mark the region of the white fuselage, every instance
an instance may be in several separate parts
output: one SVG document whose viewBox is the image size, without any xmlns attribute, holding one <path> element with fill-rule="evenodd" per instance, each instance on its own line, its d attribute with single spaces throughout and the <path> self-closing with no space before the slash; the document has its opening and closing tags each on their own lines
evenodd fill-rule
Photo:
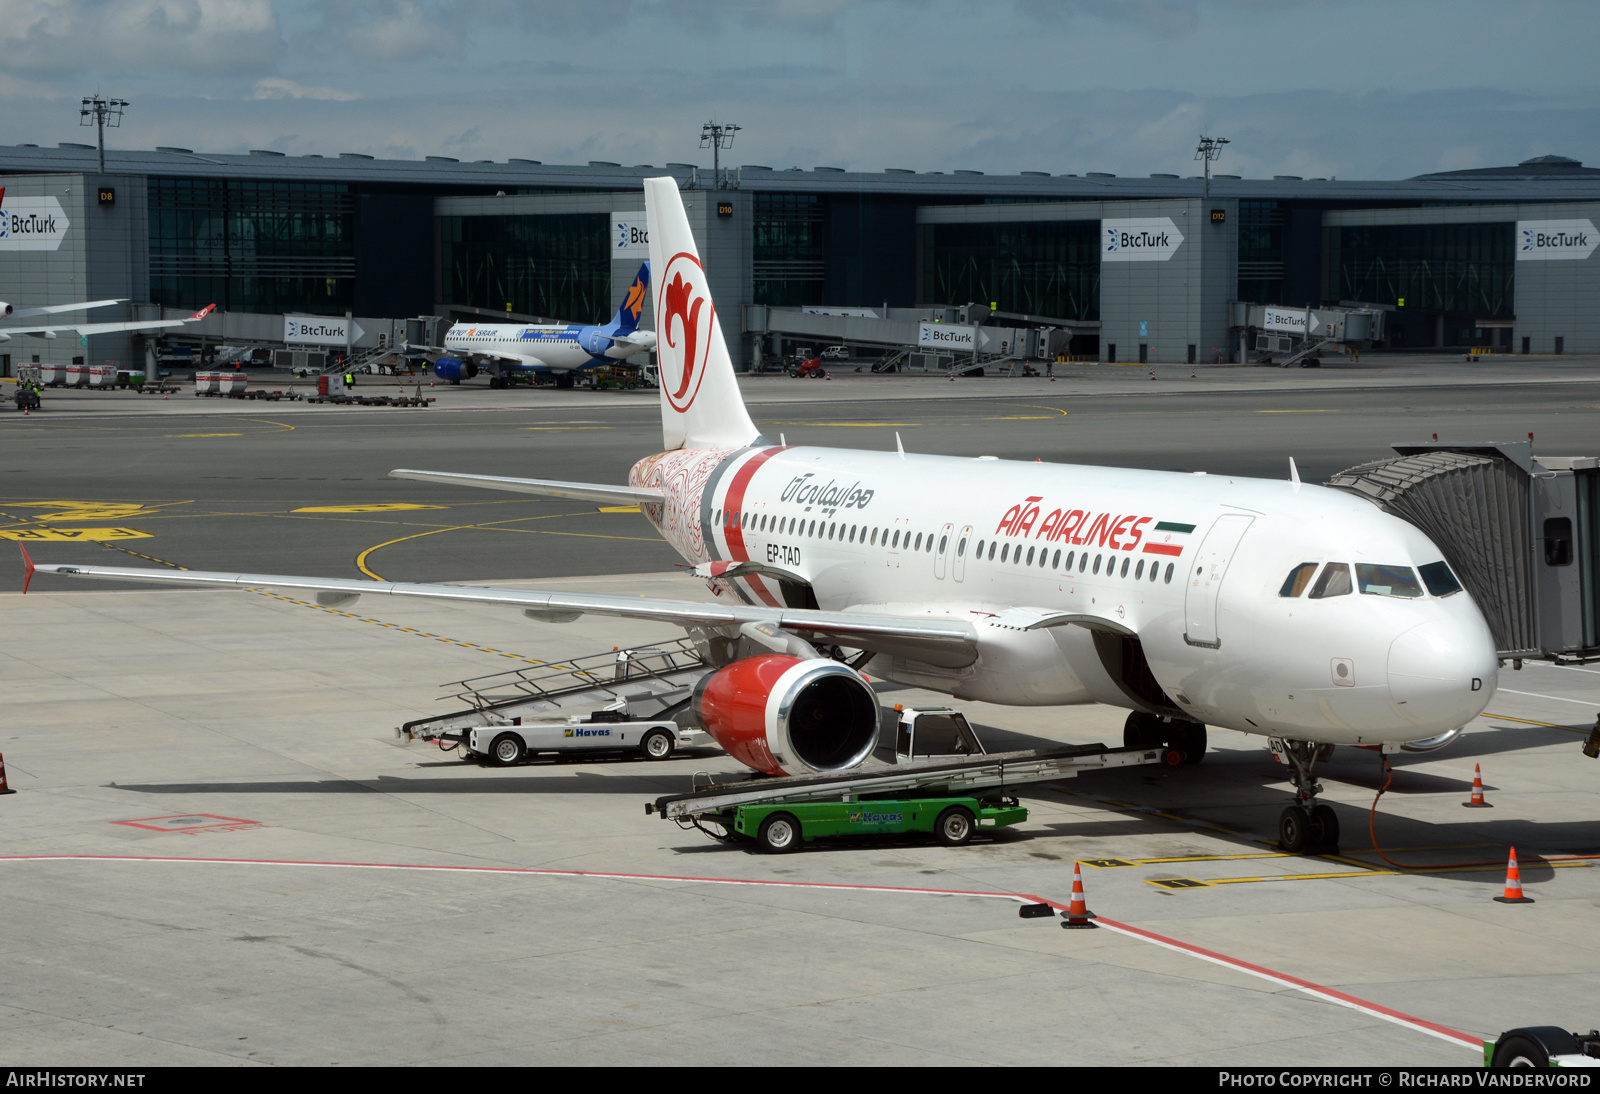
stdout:
<svg viewBox="0 0 1600 1094">
<path fill-rule="evenodd" d="M 633 483 L 666 490 L 668 502 L 644 510 L 666 538 L 692 563 L 751 560 L 791 576 L 788 607 L 808 583 L 820 608 L 903 615 L 931 614 L 968 620 L 980 634 L 976 663 L 955 669 L 880 654 L 870 666 L 877 675 L 971 700 L 1020 705 L 1106 703 L 1183 717 L 1248 733 L 1326 742 L 1375 744 L 1422 740 L 1458 728 L 1484 710 L 1496 687 L 1497 650 L 1484 619 L 1467 593 L 1405 597 L 1358 591 L 1322 599 L 1279 595 L 1290 570 L 1302 563 L 1368 563 L 1412 568 L 1440 561 L 1442 554 L 1419 530 L 1352 495 L 1315 485 L 1217 476 L 801 447 L 768 447 L 669 452 L 636 465 Z M 717 590 L 757 604 L 786 604 L 780 573 L 714 581 Z M 1094 618 L 1106 625 L 1025 627 L 1056 612 Z"/>
<path fill-rule="evenodd" d="M 573 370 L 594 364 L 599 360 L 622 360 L 647 350 L 648 346 L 613 341 L 609 338 L 591 339 L 591 348 L 584 348 L 584 333 L 601 329 L 576 325 L 523 325 L 503 324 L 471 325 L 456 323 L 445 336 L 444 348 L 451 353 L 475 359 L 509 361 L 522 368 L 546 368 L 554 370 Z"/>
</svg>

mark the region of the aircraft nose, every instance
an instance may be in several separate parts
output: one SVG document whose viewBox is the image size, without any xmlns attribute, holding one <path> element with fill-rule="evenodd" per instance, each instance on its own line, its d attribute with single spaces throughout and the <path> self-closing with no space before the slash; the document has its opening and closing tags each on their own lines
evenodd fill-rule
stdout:
<svg viewBox="0 0 1600 1094">
<path fill-rule="evenodd" d="M 1434 620 L 1417 626 L 1399 635 L 1391 644 L 1388 661 L 1388 680 L 1392 699 L 1403 718 L 1420 728 L 1441 732 L 1460 727 L 1485 710 L 1496 688 L 1498 662 L 1492 639 L 1483 625 L 1473 627 L 1454 620 Z"/>
</svg>

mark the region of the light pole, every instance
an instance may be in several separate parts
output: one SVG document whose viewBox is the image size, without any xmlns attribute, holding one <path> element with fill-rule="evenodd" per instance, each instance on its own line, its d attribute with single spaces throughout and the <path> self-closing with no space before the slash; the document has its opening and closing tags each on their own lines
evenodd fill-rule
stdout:
<svg viewBox="0 0 1600 1094">
<path fill-rule="evenodd" d="M 719 151 L 724 148 L 731 148 L 735 135 L 742 127 L 732 124 L 721 124 L 711 121 L 703 125 L 700 148 L 710 147 L 713 151 L 713 169 L 714 187 L 718 189 L 725 188 L 721 173 Z"/>
<path fill-rule="evenodd" d="M 1212 162 L 1220 158 L 1224 146 L 1230 143 L 1228 139 L 1208 137 L 1201 135 L 1194 158 L 1204 161 L 1204 172 L 1203 197 L 1209 199 L 1209 189 L 1210 167 Z"/>
<path fill-rule="evenodd" d="M 80 113 L 80 125 L 96 125 L 98 133 L 98 167 L 101 174 L 105 172 L 104 152 L 104 127 L 120 127 L 124 109 L 130 104 L 126 100 L 116 99 L 104 99 L 97 93 L 92 96 L 83 98 Z"/>
</svg>

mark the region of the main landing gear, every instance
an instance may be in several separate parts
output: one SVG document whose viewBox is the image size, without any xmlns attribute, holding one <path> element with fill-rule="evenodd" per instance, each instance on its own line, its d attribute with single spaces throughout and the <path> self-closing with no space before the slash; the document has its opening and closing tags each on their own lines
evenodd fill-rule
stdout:
<svg viewBox="0 0 1600 1094">
<path fill-rule="evenodd" d="M 1315 801 L 1324 788 L 1314 778 L 1314 765 L 1332 758 L 1334 745 L 1273 738 L 1272 747 L 1274 754 L 1291 767 L 1291 780 L 1295 787 L 1295 802 L 1283 810 L 1279 820 L 1279 846 L 1282 851 L 1292 854 L 1324 854 L 1338 852 L 1339 832 L 1338 816 L 1330 806 Z"/>
<path fill-rule="evenodd" d="M 1203 724 L 1179 718 L 1167 718 L 1147 712 L 1135 711 L 1129 714 L 1124 726 L 1124 746 L 1131 748 L 1153 748 L 1162 747 L 1168 750 L 1167 761 L 1169 765 L 1197 764 L 1203 761 L 1207 746 L 1207 727 Z"/>
</svg>

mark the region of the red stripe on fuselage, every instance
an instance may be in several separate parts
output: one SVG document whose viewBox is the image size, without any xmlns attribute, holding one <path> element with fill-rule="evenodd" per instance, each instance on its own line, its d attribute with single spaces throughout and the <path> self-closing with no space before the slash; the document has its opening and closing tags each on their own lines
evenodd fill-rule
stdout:
<svg viewBox="0 0 1600 1094">
<path fill-rule="evenodd" d="M 733 514 L 742 514 L 746 490 L 756 471 L 763 463 L 792 446 L 776 446 L 757 453 L 746 461 L 735 473 L 725 495 L 724 512 L 724 533 L 731 561 L 749 561 L 750 557 L 739 522 L 729 523 Z M 781 607 L 781 603 L 758 577 L 752 576 L 744 579 L 753 591 L 770 606 Z"/>
</svg>

